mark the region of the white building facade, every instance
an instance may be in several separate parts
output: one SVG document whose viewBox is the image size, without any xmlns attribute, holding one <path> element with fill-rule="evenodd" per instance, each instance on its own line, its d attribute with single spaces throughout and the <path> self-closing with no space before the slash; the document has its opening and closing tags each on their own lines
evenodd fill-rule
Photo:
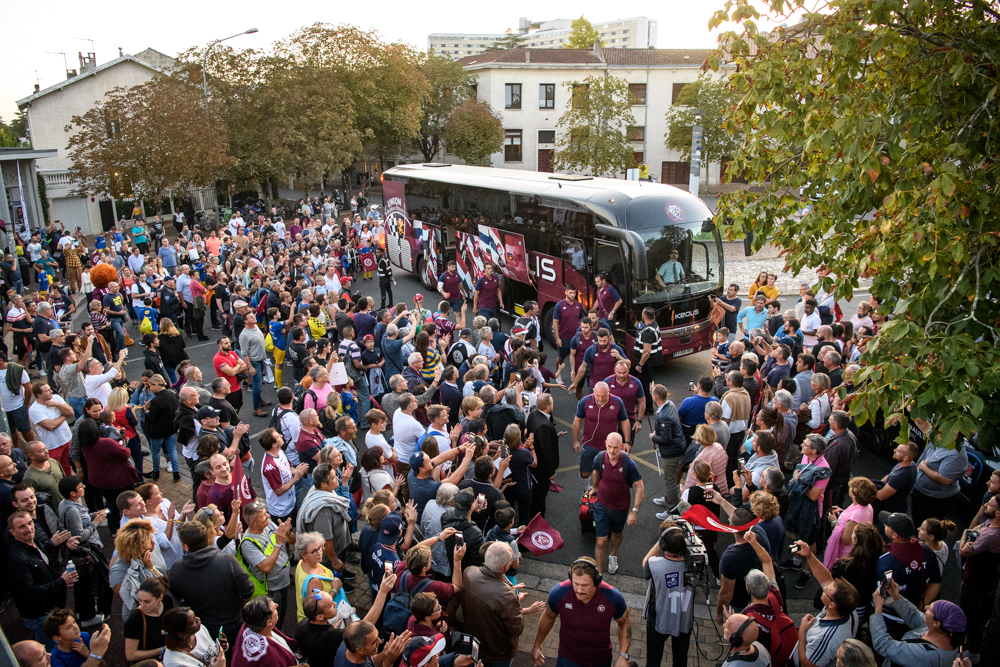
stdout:
<svg viewBox="0 0 1000 667">
<path fill-rule="evenodd" d="M 650 174 L 659 181 L 688 188 L 691 163 L 680 161 L 680 153 L 666 148 L 666 112 L 676 100 L 683 86 L 697 80 L 712 49 L 599 49 L 595 52 L 563 49 L 515 49 L 464 58 L 460 60 L 477 79 L 477 98 L 491 105 L 502 117 L 506 136 L 504 150 L 492 156 L 492 167 L 552 172 L 558 132 L 557 123 L 571 102 L 571 94 L 566 84 L 582 81 L 592 75 L 616 76 L 626 81 L 637 101 L 631 110 L 636 122 L 629 132 L 637 164 L 648 164 Z M 715 163 L 702 168 L 701 183 L 719 183 L 720 165 Z M 732 68 L 723 67 L 715 76 L 728 76 Z M 446 162 L 459 162 L 447 152 L 443 157 Z"/>
<path fill-rule="evenodd" d="M 98 67 L 92 54 L 80 57 L 80 72 L 53 86 L 40 90 L 27 97 L 17 101 L 18 107 L 26 112 L 28 133 L 34 149 L 56 149 L 59 156 L 37 160 L 37 169 L 45 180 L 47 196 L 50 201 L 50 218 L 61 221 L 68 230 L 80 226 L 86 234 L 95 234 L 107 227 L 109 212 L 112 225 L 115 218 L 113 206 L 107 200 L 102 207 L 101 197 L 96 195 L 81 197 L 74 192 L 75 188 L 69 177 L 69 169 L 72 164 L 67 148 L 71 135 L 64 130 L 73 116 L 83 115 L 104 99 L 105 95 L 116 87 L 128 87 L 143 84 L 159 74 L 165 74 L 173 65 L 173 59 L 150 48 L 136 55 L 124 54 Z"/>
<path fill-rule="evenodd" d="M 634 17 L 591 24 L 599 33 L 605 48 L 655 48 L 657 41 L 657 21 L 642 17 Z M 482 54 L 495 42 L 507 36 L 503 33 L 436 33 L 428 36 L 428 50 L 458 58 Z M 569 40 L 572 19 L 560 19 L 533 23 L 526 18 L 520 18 L 518 34 L 526 39 L 522 46 L 526 48 L 559 48 Z"/>
</svg>

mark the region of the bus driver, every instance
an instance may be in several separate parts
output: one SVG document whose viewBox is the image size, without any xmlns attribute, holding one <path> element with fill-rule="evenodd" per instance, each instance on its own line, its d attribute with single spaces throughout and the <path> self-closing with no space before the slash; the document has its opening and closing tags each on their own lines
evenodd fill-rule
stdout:
<svg viewBox="0 0 1000 667">
<path fill-rule="evenodd" d="M 666 287 L 667 283 L 677 283 L 682 281 L 685 277 L 683 266 L 678 260 L 678 249 L 671 249 L 669 256 L 669 260 L 663 263 L 659 268 L 656 275 L 656 280 L 662 287 Z"/>
</svg>

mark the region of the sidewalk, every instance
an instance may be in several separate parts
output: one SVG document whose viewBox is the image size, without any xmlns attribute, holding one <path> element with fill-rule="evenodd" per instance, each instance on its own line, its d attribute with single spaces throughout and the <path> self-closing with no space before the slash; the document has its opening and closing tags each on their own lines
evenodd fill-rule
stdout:
<svg viewBox="0 0 1000 667">
<path fill-rule="evenodd" d="M 778 299 L 784 309 L 790 308 L 799 297 L 798 292 L 800 283 L 815 285 L 819 280 L 815 269 L 805 269 L 795 274 L 784 272 L 786 261 L 783 256 L 779 256 L 780 249 L 767 244 L 751 257 L 746 257 L 743 242 L 724 243 L 723 247 L 725 263 L 724 276 L 726 284 L 736 283 L 739 287 L 738 294 L 746 295 L 750 286 L 761 272 L 777 274 Z M 867 293 L 871 286 L 871 280 L 860 280 L 856 294 Z"/>
</svg>

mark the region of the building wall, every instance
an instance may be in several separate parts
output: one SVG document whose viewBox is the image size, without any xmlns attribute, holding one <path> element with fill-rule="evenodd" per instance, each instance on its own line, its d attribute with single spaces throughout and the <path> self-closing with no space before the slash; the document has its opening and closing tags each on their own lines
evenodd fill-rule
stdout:
<svg viewBox="0 0 1000 667">
<path fill-rule="evenodd" d="M 568 82 L 581 81 L 588 76 L 608 73 L 634 84 L 646 84 L 647 106 L 637 105 L 631 108 L 636 124 L 645 128 L 645 152 L 642 141 L 631 142 L 634 152 L 644 152 L 643 163 L 650 165 L 650 173 L 659 180 L 663 161 L 679 161 L 680 154 L 665 147 L 666 123 L 665 115 L 672 102 L 673 84 L 695 82 L 701 72 L 699 67 L 666 66 L 645 68 L 580 65 L 574 66 L 548 65 L 502 66 L 470 70 L 478 78 L 477 97 L 487 102 L 501 115 L 505 129 L 522 129 L 522 159 L 519 163 L 506 161 L 504 152 L 492 155 L 493 167 L 538 171 L 538 130 L 557 130 L 557 143 L 560 137 L 556 124 L 570 103 L 570 93 L 564 84 Z M 520 83 L 522 87 L 521 109 L 505 109 L 505 87 L 506 83 Z M 556 83 L 555 109 L 539 109 L 539 84 Z M 703 182 L 716 183 L 719 177 L 719 164 L 712 164 L 703 173 Z M 555 145 L 545 145 L 541 148 L 555 148 Z"/>
<path fill-rule="evenodd" d="M 639 17 L 592 24 L 598 30 L 606 48 L 640 48 L 657 47 L 657 22 L 644 17 Z M 440 53 L 446 53 L 456 58 L 483 53 L 492 44 L 506 35 L 502 33 L 439 33 L 428 35 L 428 49 Z M 559 48 L 569 39 L 571 21 L 567 19 L 543 22 L 540 29 L 531 31 L 526 34 L 523 46 L 529 48 Z"/>
</svg>

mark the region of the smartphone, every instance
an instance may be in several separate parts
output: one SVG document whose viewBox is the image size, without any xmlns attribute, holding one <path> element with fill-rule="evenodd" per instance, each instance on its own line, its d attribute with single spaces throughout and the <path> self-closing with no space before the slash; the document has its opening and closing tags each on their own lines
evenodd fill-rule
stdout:
<svg viewBox="0 0 1000 667">
<path fill-rule="evenodd" d="M 889 595 L 889 589 L 891 585 L 893 574 L 892 570 L 888 570 L 883 572 L 883 579 L 880 585 L 880 594 L 884 597 Z"/>
<path fill-rule="evenodd" d="M 478 507 L 478 511 L 485 511 L 487 508 L 487 500 L 484 494 L 480 493 L 477 497 Z"/>
<path fill-rule="evenodd" d="M 695 392 L 695 384 L 692 380 L 690 383 L 689 381 L 689 392 Z"/>
<path fill-rule="evenodd" d="M 710 491 L 713 490 L 714 486 L 713 483 L 709 483 L 705 484 L 705 489 L 706 491 Z"/>
<path fill-rule="evenodd" d="M 384 568 L 385 566 L 385 570 L 386 574 L 391 574 L 393 570 L 392 565 L 392 563 L 388 562 L 386 562 Z"/>
<path fill-rule="evenodd" d="M 746 462 L 744 458 L 739 458 L 738 461 L 741 474 L 745 471 L 745 464 Z"/>
<path fill-rule="evenodd" d="M 796 544 L 792 544 L 789 548 L 789 553 L 794 554 L 799 553 L 801 550 L 801 546 Z"/>
<path fill-rule="evenodd" d="M 977 530 L 966 530 L 966 541 L 969 543 L 974 543 L 978 538 L 981 532 Z"/>
<path fill-rule="evenodd" d="M 455 534 L 455 545 L 458 546 L 464 546 L 464 535 L 460 532 Z"/>
</svg>

